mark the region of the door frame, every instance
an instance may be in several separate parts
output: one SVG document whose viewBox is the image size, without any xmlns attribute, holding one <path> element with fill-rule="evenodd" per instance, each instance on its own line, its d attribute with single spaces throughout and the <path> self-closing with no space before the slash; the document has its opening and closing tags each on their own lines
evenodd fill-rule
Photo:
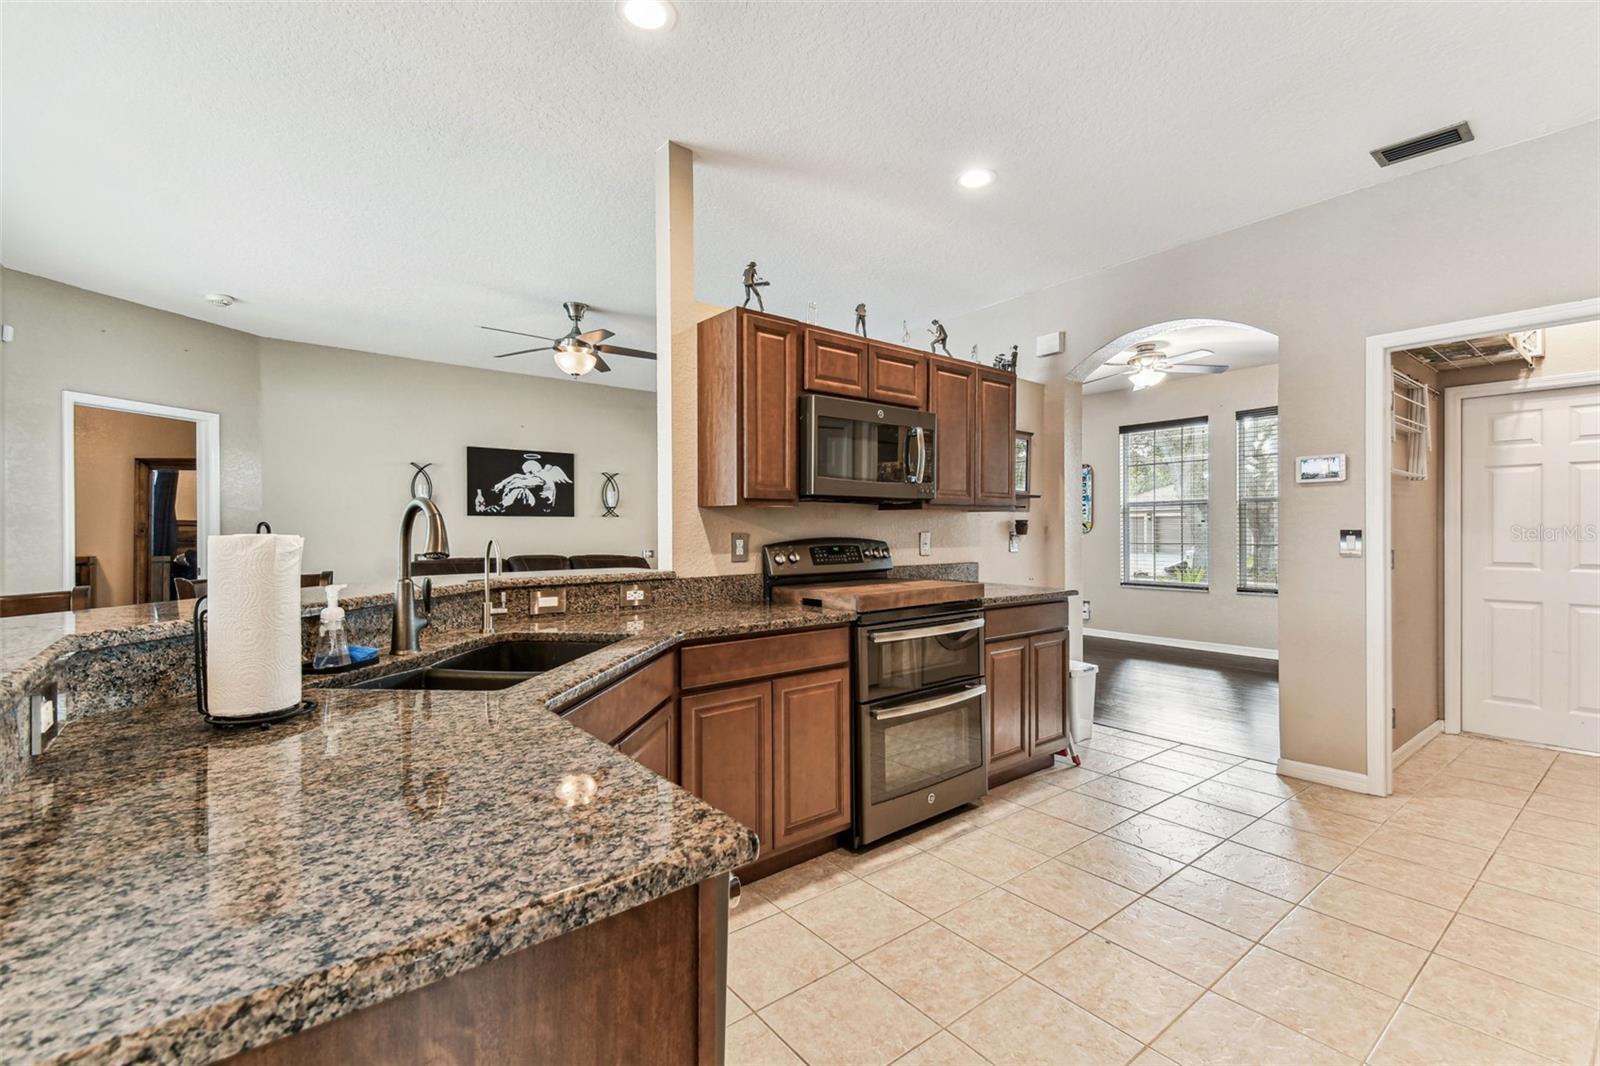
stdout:
<svg viewBox="0 0 1600 1066">
<path fill-rule="evenodd" d="M 1391 546 L 1390 525 L 1391 480 L 1390 395 L 1392 388 L 1390 353 L 1396 349 L 1461 340 L 1480 335 L 1561 326 L 1600 318 L 1600 297 L 1369 336 L 1366 341 L 1365 378 L 1365 461 L 1364 465 L 1366 542 L 1365 570 L 1366 792 L 1386 796 L 1392 791 L 1392 595 L 1389 564 Z"/>
<path fill-rule="evenodd" d="M 75 410 L 80 406 L 147 415 L 195 423 L 196 428 L 195 462 L 197 503 L 196 514 L 197 555 L 202 575 L 207 572 L 207 536 L 220 533 L 220 415 L 216 413 L 67 390 L 62 390 L 62 564 L 64 587 L 69 589 L 74 586 L 76 553 Z"/>
<path fill-rule="evenodd" d="M 1461 544 L 1463 526 L 1461 492 L 1462 462 L 1461 420 L 1465 401 L 1478 398 L 1555 390 L 1600 384 L 1600 370 L 1575 372 L 1544 377 L 1458 386 L 1444 389 L 1444 463 L 1440 475 L 1445 477 L 1444 525 L 1444 733 L 1456 734 L 1462 733 L 1462 699 L 1461 682 L 1463 619 Z"/>
<path fill-rule="evenodd" d="M 133 554 L 134 604 L 150 602 L 149 560 L 150 526 L 148 514 L 150 503 L 150 474 L 157 470 L 195 470 L 195 460 L 191 458 L 170 458 L 136 457 L 134 461 L 135 471 L 135 530 Z"/>
</svg>

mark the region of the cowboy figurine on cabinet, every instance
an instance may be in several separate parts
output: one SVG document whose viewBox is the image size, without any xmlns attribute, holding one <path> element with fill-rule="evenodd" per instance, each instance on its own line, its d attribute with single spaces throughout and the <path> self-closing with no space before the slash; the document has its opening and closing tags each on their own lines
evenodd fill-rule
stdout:
<svg viewBox="0 0 1600 1066">
<path fill-rule="evenodd" d="M 855 310 L 855 329 L 861 336 L 866 337 L 866 304 L 863 302 L 857 304 Z"/>
<path fill-rule="evenodd" d="M 768 281 L 758 276 L 756 261 L 750 261 L 744 269 L 743 274 L 744 298 L 743 307 L 747 307 L 752 295 L 757 301 L 759 310 L 764 311 L 764 303 L 759 289 L 769 285 Z"/>
<path fill-rule="evenodd" d="M 948 335 L 946 330 L 938 319 L 933 319 L 932 326 L 928 331 L 933 338 L 930 344 L 930 352 L 937 353 L 938 349 L 942 347 L 946 356 L 951 355 L 947 345 Z"/>
</svg>

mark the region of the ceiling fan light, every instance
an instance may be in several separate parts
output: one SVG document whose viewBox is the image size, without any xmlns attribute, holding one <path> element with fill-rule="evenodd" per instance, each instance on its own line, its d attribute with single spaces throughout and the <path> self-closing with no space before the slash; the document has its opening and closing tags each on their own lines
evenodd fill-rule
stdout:
<svg viewBox="0 0 1600 1066">
<path fill-rule="evenodd" d="M 1129 377 L 1135 392 L 1158 384 L 1165 379 L 1166 374 L 1145 365 L 1133 373 Z"/>
<path fill-rule="evenodd" d="M 571 376 L 576 378 L 593 370 L 597 361 L 597 355 L 592 348 L 576 346 L 563 346 L 557 347 L 554 353 L 554 360 L 559 369 Z"/>
</svg>

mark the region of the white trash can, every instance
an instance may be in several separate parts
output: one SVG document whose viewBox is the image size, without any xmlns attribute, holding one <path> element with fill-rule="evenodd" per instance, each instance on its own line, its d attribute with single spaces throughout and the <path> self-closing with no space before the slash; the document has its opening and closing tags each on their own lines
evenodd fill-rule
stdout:
<svg viewBox="0 0 1600 1066">
<path fill-rule="evenodd" d="M 1070 663 L 1071 692 L 1070 697 L 1070 722 L 1074 744 L 1087 744 L 1092 737 L 1094 697 L 1098 665 L 1073 659 Z"/>
</svg>

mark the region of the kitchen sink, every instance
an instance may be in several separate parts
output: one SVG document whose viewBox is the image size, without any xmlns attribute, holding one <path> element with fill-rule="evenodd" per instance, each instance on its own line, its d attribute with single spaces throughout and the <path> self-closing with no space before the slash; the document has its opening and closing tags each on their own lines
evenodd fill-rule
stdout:
<svg viewBox="0 0 1600 1066">
<path fill-rule="evenodd" d="M 608 641 L 543 641 L 509 639 L 498 643 L 472 649 L 444 659 L 430 666 L 391 674 L 355 683 L 350 688 L 455 691 L 490 691 L 504 689 L 607 646 Z"/>
</svg>

